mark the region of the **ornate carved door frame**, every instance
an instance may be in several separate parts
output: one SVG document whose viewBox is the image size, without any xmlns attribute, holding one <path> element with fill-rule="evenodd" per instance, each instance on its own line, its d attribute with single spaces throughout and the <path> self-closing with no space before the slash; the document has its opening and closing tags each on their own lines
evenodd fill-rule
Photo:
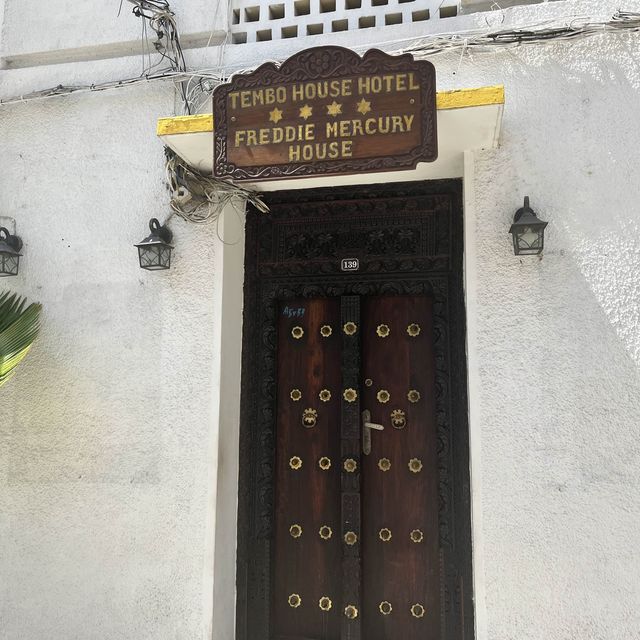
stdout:
<svg viewBox="0 0 640 640">
<path fill-rule="evenodd" d="M 474 636 L 471 567 L 471 547 L 467 393 L 463 275 L 462 180 L 431 181 L 278 192 L 265 195 L 273 213 L 247 212 L 246 239 L 238 523 L 236 640 L 270 640 L 270 626 L 272 578 L 276 381 L 276 300 L 298 297 L 389 294 L 427 294 L 433 297 L 436 368 L 439 486 L 440 570 L 442 579 L 440 640 L 469 640 Z M 353 273 L 341 272 L 340 259 L 359 257 L 361 270 Z"/>
</svg>

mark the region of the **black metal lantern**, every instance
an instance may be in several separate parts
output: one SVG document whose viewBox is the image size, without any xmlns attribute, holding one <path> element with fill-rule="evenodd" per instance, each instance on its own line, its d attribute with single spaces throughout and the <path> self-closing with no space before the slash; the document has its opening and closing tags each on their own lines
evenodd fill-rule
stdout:
<svg viewBox="0 0 640 640">
<path fill-rule="evenodd" d="M 151 234 L 138 244 L 134 245 L 138 248 L 140 267 L 149 270 L 162 270 L 170 268 L 171 252 L 173 247 L 170 243 L 172 239 L 172 232 L 165 226 L 161 225 L 156 218 L 152 218 L 149 223 Z"/>
<path fill-rule="evenodd" d="M 22 254 L 20 252 L 23 244 L 21 239 L 17 236 L 11 235 L 6 228 L 0 226 L 0 277 L 10 276 L 14 276 L 18 274 L 19 266 L 19 260 Z"/>
<path fill-rule="evenodd" d="M 515 255 L 537 255 L 542 252 L 544 245 L 544 230 L 548 223 L 540 220 L 529 206 L 529 197 L 525 195 L 524 202 L 524 206 L 516 211 L 513 222 L 509 231 L 512 235 Z"/>
</svg>

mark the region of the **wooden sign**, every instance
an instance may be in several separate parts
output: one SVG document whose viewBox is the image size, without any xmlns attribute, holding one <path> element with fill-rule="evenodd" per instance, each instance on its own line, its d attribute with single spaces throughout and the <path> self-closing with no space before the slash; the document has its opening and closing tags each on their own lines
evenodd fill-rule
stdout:
<svg viewBox="0 0 640 640">
<path fill-rule="evenodd" d="M 249 74 L 236 76 L 228 83 L 217 87 L 213 96 L 214 128 L 214 176 L 241 180 L 261 180 L 333 174 L 381 171 L 414 168 L 418 162 L 433 162 L 437 156 L 435 69 L 429 61 L 414 61 L 412 55 L 391 56 L 379 50 L 369 50 L 362 58 L 352 51 L 341 47 L 328 46 L 308 49 L 292 56 L 279 67 L 268 62 Z"/>
</svg>

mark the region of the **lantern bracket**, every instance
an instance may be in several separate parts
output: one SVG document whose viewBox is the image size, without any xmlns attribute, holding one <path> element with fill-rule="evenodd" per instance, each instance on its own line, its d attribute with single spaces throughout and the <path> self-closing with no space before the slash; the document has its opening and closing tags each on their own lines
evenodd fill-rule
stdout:
<svg viewBox="0 0 640 640">
<path fill-rule="evenodd" d="M 0 227 L 0 242 L 3 242 L 10 247 L 17 253 L 19 253 L 23 246 L 23 242 L 19 236 L 10 234 L 7 228 L 3 227 Z"/>
</svg>

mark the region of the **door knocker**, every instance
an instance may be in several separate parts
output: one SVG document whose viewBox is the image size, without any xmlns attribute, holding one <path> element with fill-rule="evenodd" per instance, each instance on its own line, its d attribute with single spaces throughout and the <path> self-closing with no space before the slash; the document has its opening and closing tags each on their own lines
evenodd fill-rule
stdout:
<svg viewBox="0 0 640 640">
<path fill-rule="evenodd" d="M 332 607 L 332 602 L 330 598 L 326 596 L 322 596 L 319 600 L 319 608 L 324 611 L 329 611 Z"/>
<path fill-rule="evenodd" d="M 390 615 L 392 611 L 392 604 L 387 601 L 382 601 L 379 606 L 379 610 L 381 614 L 386 615 Z"/>
<path fill-rule="evenodd" d="M 391 411 L 391 422 L 393 427 L 397 429 L 403 429 L 406 425 L 406 415 L 404 411 L 399 409 Z"/>
<path fill-rule="evenodd" d="M 311 428 L 316 425 L 317 417 L 317 410 L 312 408 L 308 408 L 303 411 L 302 423 L 305 428 Z"/>
</svg>

